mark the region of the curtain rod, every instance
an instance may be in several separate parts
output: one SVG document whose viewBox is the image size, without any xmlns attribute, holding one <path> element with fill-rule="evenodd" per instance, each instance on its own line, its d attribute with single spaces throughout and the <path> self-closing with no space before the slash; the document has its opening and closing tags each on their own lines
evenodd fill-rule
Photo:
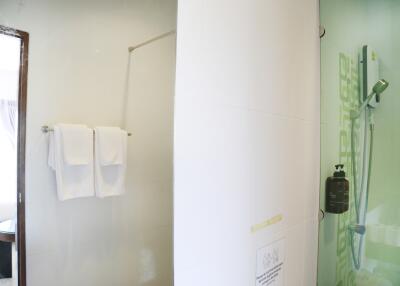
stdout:
<svg viewBox="0 0 400 286">
<path fill-rule="evenodd" d="M 149 44 L 156 41 L 174 34 L 176 33 L 176 30 L 173 30 L 166 33 L 160 35 L 156 37 L 150 39 L 144 42 L 137 45 L 128 47 L 128 49 L 129 53 L 130 53 L 137 49 L 141 47 Z"/>
</svg>

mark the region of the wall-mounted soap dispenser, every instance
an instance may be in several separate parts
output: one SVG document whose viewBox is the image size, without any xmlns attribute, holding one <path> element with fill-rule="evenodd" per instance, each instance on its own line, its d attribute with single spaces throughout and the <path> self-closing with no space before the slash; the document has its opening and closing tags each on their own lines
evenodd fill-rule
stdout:
<svg viewBox="0 0 400 286">
<path fill-rule="evenodd" d="M 340 164 L 335 166 L 336 170 L 332 177 L 328 177 L 326 181 L 326 212 L 330 213 L 339 214 L 346 212 L 349 208 L 349 182 L 346 178 L 346 175 L 344 169 L 344 165 Z"/>
</svg>

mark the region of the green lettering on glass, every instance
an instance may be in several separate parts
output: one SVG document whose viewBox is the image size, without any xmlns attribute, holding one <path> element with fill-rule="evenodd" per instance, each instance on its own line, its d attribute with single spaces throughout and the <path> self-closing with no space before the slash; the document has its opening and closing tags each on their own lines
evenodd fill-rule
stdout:
<svg viewBox="0 0 400 286">
<path fill-rule="evenodd" d="M 345 165 L 348 178 L 351 182 L 353 179 L 351 155 L 351 125 L 350 112 L 358 106 L 360 93 L 359 88 L 359 77 L 357 60 L 353 60 L 350 56 L 340 53 L 339 56 L 339 85 L 340 107 L 340 115 L 339 162 Z M 337 233 L 337 250 L 336 273 L 336 286 L 355 286 L 355 275 L 351 260 L 351 252 L 349 240 L 348 226 L 355 221 L 355 211 L 353 203 L 353 197 L 350 195 L 350 207 L 349 211 L 338 216 Z M 359 139 L 356 134 L 355 141 L 355 146 L 359 146 Z M 356 160 L 358 160 L 359 154 L 359 148 L 356 147 Z M 359 131 L 360 123 L 356 121 L 355 129 Z M 352 195 L 352 186 L 350 192 Z"/>
</svg>

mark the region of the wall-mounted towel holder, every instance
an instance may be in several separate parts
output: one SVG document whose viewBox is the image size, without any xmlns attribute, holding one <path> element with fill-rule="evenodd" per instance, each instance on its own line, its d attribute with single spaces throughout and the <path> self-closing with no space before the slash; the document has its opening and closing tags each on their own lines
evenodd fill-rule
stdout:
<svg viewBox="0 0 400 286">
<path fill-rule="evenodd" d="M 54 129 L 46 125 L 45 125 L 41 127 L 41 131 L 44 133 L 48 133 L 54 131 Z M 132 136 L 132 133 L 128 132 L 128 136 Z"/>
</svg>

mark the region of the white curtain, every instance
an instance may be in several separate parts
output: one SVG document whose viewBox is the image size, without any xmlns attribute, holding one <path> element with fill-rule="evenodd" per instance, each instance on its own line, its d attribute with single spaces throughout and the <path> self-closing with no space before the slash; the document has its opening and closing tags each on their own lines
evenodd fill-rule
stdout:
<svg viewBox="0 0 400 286">
<path fill-rule="evenodd" d="M 15 217 L 16 212 L 17 164 L 17 132 L 18 126 L 17 122 L 18 118 L 17 102 L 8 100 L 1 99 L 0 102 L 0 177 L 0 222 L 2 221 L 11 219 Z"/>
<path fill-rule="evenodd" d="M 3 127 L 6 131 L 7 135 L 11 141 L 12 145 L 16 148 L 17 138 L 17 103 L 16 101 L 4 100 L 0 100 L 0 114 L 2 125 L 2 129 Z"/>
</svg>

